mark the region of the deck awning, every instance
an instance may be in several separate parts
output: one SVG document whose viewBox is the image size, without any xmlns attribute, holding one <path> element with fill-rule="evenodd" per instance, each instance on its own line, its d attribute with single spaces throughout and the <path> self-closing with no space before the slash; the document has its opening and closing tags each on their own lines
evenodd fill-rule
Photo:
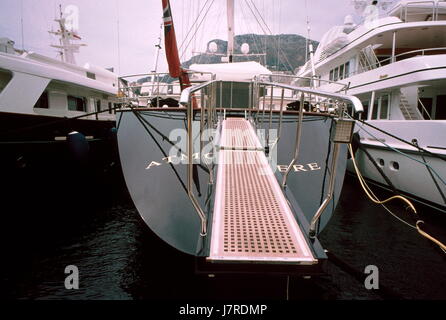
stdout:
<svg viewBox="0 0 446 320">
<path fill-rule="evenodd" d="M 250 81 L 254 76 L 262 74 L 271 74 L 271 71 L 270 71 L 259 63 L 252 61 L 247 62 L 224 63 L 214 64 L 194 64 L 190 66 L 189 70 L 196 72 L 201 72 L 212 73 L 216 75 L 216 80 L 231 81 Z M 193 80 L 209 80 L 209 75 L 204 75 L 194 74 Z"/>
</svg>

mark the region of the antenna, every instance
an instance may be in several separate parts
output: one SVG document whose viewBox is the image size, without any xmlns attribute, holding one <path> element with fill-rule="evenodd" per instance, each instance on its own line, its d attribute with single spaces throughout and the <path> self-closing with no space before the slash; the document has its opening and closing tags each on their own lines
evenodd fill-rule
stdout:
<svg viewBox="0 0 446 320">
<path fill-rule="evenodd" d="M 59 23 L 59 30 L 55 31 L 47 31 L 51 34 L 59 36 L 59 45 L 51 45 L 51 47 L 61 49 L 60 52 L 62 61 L 67 63 L 76 64 L 75 60 L 74 53 L 78 53 L 81 46 L 86 46 L 86 44 L 71 43 L 71 40 L 81 40 L 81 38 L 77 35 L 75 29 L 71 30 L 67 29 L 65 24 L 67 20 L 63 16 L 62 10 L 62 6 L 59 4 L 59 19 L 54 20 Z"/>
<path fill-rule="evenodd" d="M 160 26 L 160 31 L 158 39 L 158 43 L 155 45 L 156 49 L 156 53 L 155 57 L 154 66 L 152 72 L 152 73 L 156 73 L 157 71 L 157 67 L 158 63 L 159 55 L 161 48 L 162 33 L 163 29 L 163 23 L 161 23 Z"/>
<path fill-rule="evenodd" d="M 310 24 L 309 17 L 308 13 L 307 0 L 305 0 L 305 6 L 306 16 L 307 34 L 306 40 L 305 55 L 305 63 L 307 63 L 308 59 L 309 44 L 310 32 Z"/>
<path fill-rule="evenodd" d="M 23 0 L 21 0 L 21 4 L 20 2 L 21 8 L 21 36 L 22 48 L 23 52 L 25 50 L 24 39 L 24 35 L 23 18 Z"/>
<path fill-rule="evenodd" d="M 312 76 L 313 80 L 311 82 L 313 88 L 314 86 L 314 79 L 316 75 L 315 71 L 314 60 L 314 50 L 313 45 L 310 39 L 310 31 L 311 31 L 309 19 L 307 3 L 307 0 L 305 0 L 305 4 L 307 15 L 307 39 L 308 49 L 310 56 L 310 62 L 312 70 Z"/>
<path fill-rule="evenodd" d="M 118 74 L 121 74 L 121 64 L 120 47 L 120 32 L 119 15 L 119 4 L 118 0 L 116 1 L 117 19 L 117 37 L 118 55 Z"/>
</svg>

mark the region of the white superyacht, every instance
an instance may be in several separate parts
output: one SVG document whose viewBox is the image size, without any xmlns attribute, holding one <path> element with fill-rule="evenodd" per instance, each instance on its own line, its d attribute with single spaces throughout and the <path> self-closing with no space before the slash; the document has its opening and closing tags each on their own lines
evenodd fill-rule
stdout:
<svg viewBox="0 0 446 320">
<path fill-rule="evenodd" d="M 331 28 L 323 37 L 312 59 L 297 71 L 298 77 L 311 77 L 312 81 L 305 79 L 296 80 L 302 85 L 306 85 L 333 92 L 341 91 L 359 97 L 365 109 L 363 116 L 356 116 L 360 140 L 357 158 L 360 170 L 365 177 L 380 185 L 397 191 L 442 211 L 446 210 L 446 52 L 446 1 L 408 1 L 391 2 L 387 1 L 354 1 L 357 7 L 363 6 L 364 20 L 356 25 L 352 16 L 346 16 L 344 25 Z"/>
</svg>

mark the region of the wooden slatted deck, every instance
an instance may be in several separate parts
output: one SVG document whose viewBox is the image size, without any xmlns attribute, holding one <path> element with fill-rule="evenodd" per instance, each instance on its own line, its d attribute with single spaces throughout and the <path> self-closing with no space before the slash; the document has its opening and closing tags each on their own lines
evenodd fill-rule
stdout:
<svg viewBox="0 0 446 320">
<path fill-rule="evenodd" d="M 264 152 L 258 151 L 261 145 L 253 128 L 247 120 L 240 118 L 229 118 L 223 122 L 217 179 L 216 195 L 213 219 L 210 255 L 207 260 L 226 262 L 311 264 L 317 263 L 294 217 L 290 207 L 269 165 Z"/>
</svg>

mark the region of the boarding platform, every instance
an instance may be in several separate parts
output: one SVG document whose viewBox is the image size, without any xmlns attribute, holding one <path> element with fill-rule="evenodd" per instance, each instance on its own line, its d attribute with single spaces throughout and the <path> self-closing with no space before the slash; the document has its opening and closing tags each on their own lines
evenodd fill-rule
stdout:
<svg viewBox="0 0 446 320">
<path fill-rule="evenodd" d="M 285 196 L 268 162 L 259 140 L 251 123 L 243 118 L 228 118 L 223 120 L 220 144 L 219 163 L 216 184 L 216 192 L 211 236 L 209 262 L 259 263 L 266 264 L 287 264 L 310 265 L 315 264 L 319 261 L 314 256 Z"/>
</svg>

